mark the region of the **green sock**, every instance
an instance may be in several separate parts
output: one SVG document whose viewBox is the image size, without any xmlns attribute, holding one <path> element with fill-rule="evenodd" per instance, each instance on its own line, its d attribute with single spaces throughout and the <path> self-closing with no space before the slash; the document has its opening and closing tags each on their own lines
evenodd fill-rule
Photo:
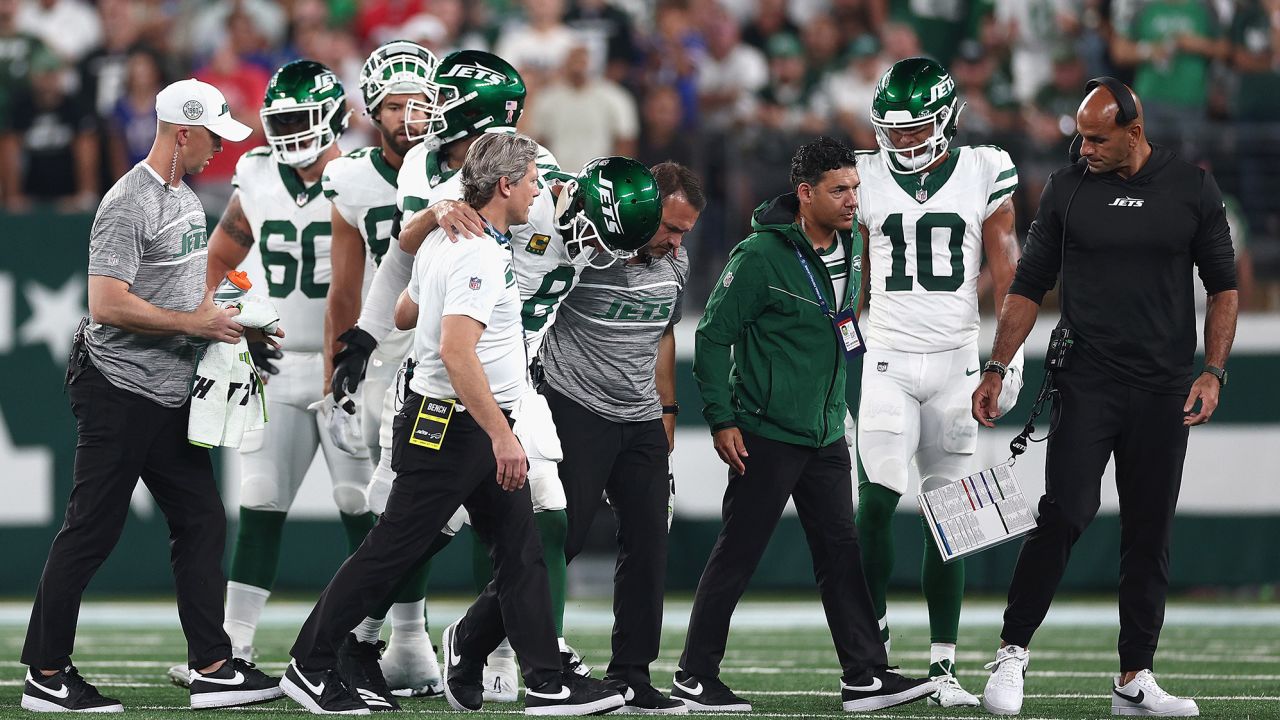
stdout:
<svg viewBox="0 0 1280 720">
<path fill-rule="evenodd" d="M 348 546 L 348 554 L 354 553 L 377 520 L 377 516 L 371 512 L 354 515 L 340 512 L 340 517 L 347 536 Z"/>
<path fill-rule="evenodd" d="M 485 589 L 493 577 L 492 560 L 489 554 L 489 548 L 472 528 L 471 532 L 472 540 L 472 556 L 473 578 L 477 595 Z"/>
<path fill-rule="evenodd" d="M 273 588 L 277 572 L 283 528 L 287 516 L 284 512 L 256 510 L 240 507 L 239 520 L 235 545 L 228 580 L 265 589 Z"/>
<path fill-rule="evenodd" d="M 856 523 L 860 539 L 863 568 L 875 611 L 879 619 L 885 618 L 887 605 L 886 596 L 894 561 L 894 546 L 892 532 L 892 518 L 901 496 L 888 488 L 869 482 L 859 462 L 858 505 Z M 881 630 L 884 635 L 888 630 Z"/>
<path fill-rule="evenodd" d="M 922 517 L 922 526 L 926 544 L 922 566 L 922 588 L 928 607 L 932 643 L 956 643 L 965 581 L 965 571 L 963 558 L 944 565 L 932 533 Z"/>
<path fill-rule="evenodd" d="M 409 571 L 398 587 L 382 602 L 367 613 L 367 617 L 377 619 L 384 619 L 391 606 L 396 603 L 407 602 L 415 602 L 425 599 L 432 558 L 450 542 L 453 537 L 443 533 L 438 533 L 437 537 L 417 565 Z"/>
<path fill-rule="evenodd" d="M 546 564 L 557 637 L 564 637 L 563 622 L 567 590 L 565 544 L 567 535 L 567 510 L 536 512 L 534 516 L 543 549 L 544 560 Z"/>
</svg>

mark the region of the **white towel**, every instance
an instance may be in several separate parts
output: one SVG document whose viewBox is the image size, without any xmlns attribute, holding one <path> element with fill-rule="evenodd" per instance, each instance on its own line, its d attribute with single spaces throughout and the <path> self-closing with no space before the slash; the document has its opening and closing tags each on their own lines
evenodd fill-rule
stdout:
<svg viewBox="0 0 1280 720">
<path fill-rule="evenodd" d="M 218 342 L 210 343 L 198 365 L 192 388 L 188 433 L 188 442 L 201 447 L 220 446 L 238 448 L 245 432 L 263 427 L 267 420 L 265 390 L 248 349 L 248 342 L 242 339 L 235 345 Z M 278 323 L 278 314 L 270 300 L 248 295 L 233 303 L 242 310 L 235 320 L 246 327 L 260 328 L 273 333 Z"/>
<path fill-rule="evenodd" d="M 544 396 L 530 388 L 520 396 L 512 408 L 511 415 L 514 421 L 513 431 L 523 447 L 532 468 L 536 460 L 548 461 L 553 464 L 563 460 L 563 452 L 551 412 Z"/>
</svg>

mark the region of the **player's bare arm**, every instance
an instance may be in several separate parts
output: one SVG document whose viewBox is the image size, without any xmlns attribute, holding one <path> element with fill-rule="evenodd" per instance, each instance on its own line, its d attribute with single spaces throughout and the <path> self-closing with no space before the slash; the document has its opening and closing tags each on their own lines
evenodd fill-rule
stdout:
<svg viewBox="0 0 1280 720">
<path fill-rule="evenodd" d="M 1233 289 L 1219 292 L 1208 296 L 1204 331 L 1205 339 L 1205 364 L 1220 368 L 1226 367 L 1236 330 L 1239 301 L 1238 291 Z M 1191 426 L 1202 424 L 1209 421 L 1218 404 L 1221 385 L 1216 376 L 1203 371 L 1194 382 L 1184 407 L 1184 425 Z M 1201 408 L 1193 413 L 1198 400 Z"/>
<path fill-rule="evenodd" d="M 664 406 L 672 405 L 677 403 L 675 376 L 676 356 L 674 329 L 672 325 L 668 325 L 659 341 L 657 362 L 655 370 L 655 379 L 660 402 Z M 670 452 L 674 450 L 676 415 L 664 413 L 662 419 L 667 436 Z"/>
<path fill-rule="evenodd" d="M 1037 303 L 1021 295 L 1007 294 L 1000 311 L 991 359 L 1007 365 L 1025 341 L 1034 325 L 1039 307 Z M 994 419 L 999 416 L 998 403 L 1002 385 L 1002 378 L 994 372 L 984 372 L 979 385 L 972 397 L 971 414 L 979 423 L 987 427 L 994 427 Z"/>
<path fill-rule="evenodd" d="M 252 229 L 243 211 L 240 199 L 240 190 L 234 191 L 221 219 L 211 235 L 208 246 L 208 262 L 206 276 L 207 287 L 214 288 L 223 280 L 227 271 L 235 269 L 244 261 L 254 244 Z"/>
<path fill-rule="evenodd" d="M 331 210 L 331 259 L 332 273 L 326 303 L 324 331 L 324 387 L 328 389 L 333 371 L 333 358 L 337 351 L 338 335 L 355 325 L 361 310 L 361 291 L 363 287 L 365 264 L 365 244 L 358 230 L 346 221 L 335 206 Z"/>
<path fill-rule="evenodd" d="M 993 283 L 993 306 L 999 312 L 1013 280 L 1020 255 L 1018 239 L 1016 234 L 1015 211 L 1011 198 L 1006 198 L 991 216 L 985 220 L 982 230 L 983 249 L 987 264 Z"/>
</svg>

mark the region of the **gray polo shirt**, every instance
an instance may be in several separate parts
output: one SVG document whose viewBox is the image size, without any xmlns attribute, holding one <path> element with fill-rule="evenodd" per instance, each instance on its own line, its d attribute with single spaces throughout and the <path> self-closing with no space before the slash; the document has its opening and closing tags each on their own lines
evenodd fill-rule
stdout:
<svg viewBox="0 0 1280 720">
<path fill-rule="evenodd" d="M 177 189 L 167 189 L 165 180 L 144 163 L 139 163 L 116 182 L 100 203 L 91 232 L 87 273 L 116 278 L 130 284 L 130 292 L 154 306 L 175 311 L 191 312 L 204 300 L 207 259 L 207 231 L 203 207 L 194 192 L 183 182 Z M 91 321 L 86 336 L 92 362 L 115 387 L 147 397 L 166 407 L 179 407 L 187 400 L 198 357 L 207 342 L 196 337 L 143 335 Z"/>
<path fill-rule="evenodd" d="M 617 263 L 604 270 L 585 269 L 574 289 L 566 296 L 543 343 L 539 354 L 549 386 L 603 417 L 624 423 L 661 418 L 661 405 L 656 388 L 655 373 L 659 341 L 665 329 L 679 321 L 688 268 L 687 255 L 682 248 L 677 259 L 669 254 L 660 259 L 636 264 Z"/>
</svg>

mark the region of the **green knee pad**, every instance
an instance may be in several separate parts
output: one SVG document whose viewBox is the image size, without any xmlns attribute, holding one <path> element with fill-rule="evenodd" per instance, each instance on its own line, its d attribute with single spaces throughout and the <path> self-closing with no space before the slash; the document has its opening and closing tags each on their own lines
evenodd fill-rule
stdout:
<svg viewBox="0 0 1280 720">
<path fill-rule="evenodd" d="M 943 563 L 936 543 L 926 521 L 922 518 L 922 527 L 925 539 L 924 557 L 922 564 L 921 584 L 928 608 L 932 643 L 956 643 L 965 582 L 965 561 L 960 559 L 947 564 Z"/>
<path fill-rule="evenodd" d="M 283 529 L 286 518 L 285 512 L 257 510 L 240 507 L 239 520 L 228 580 L 269 590 L 273 587 L 277 573 Z"/>
</svg>

